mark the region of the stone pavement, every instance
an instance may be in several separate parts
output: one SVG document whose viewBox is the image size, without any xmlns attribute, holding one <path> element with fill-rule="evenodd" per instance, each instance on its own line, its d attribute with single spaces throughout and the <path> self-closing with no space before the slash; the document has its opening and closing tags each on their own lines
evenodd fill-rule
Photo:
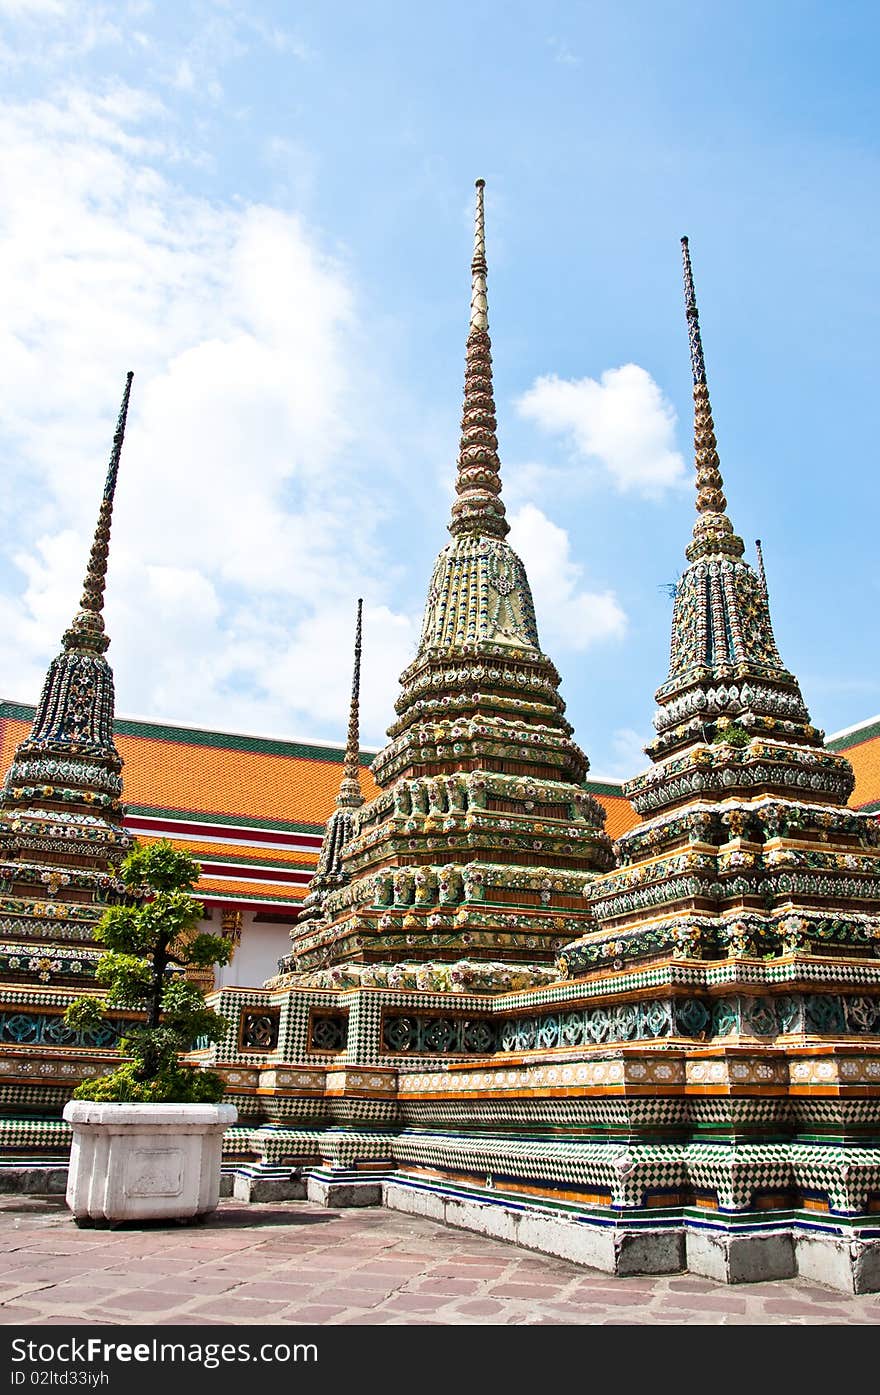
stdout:
<svg viewBox="0 0 880 1395">
<path fill-rule="evenodd" d="M 731 1287 L 688 1275 L 618 1279 L 421 1218 L 379 1209 L 328 1211 L 304 1202 L 250 1205 L 225 1200 L 205 1225 L 111 1230 L 77 1229 L 60 1198 L 0 1198 L 0 1321 L 11 1324 L 171 1325 L 290 1324 L 494 1325 L 515 1324 L 866 1324 L 880 1321 L 880 1295 L 853 1298 L 798 1279 Z"/>
</svg>

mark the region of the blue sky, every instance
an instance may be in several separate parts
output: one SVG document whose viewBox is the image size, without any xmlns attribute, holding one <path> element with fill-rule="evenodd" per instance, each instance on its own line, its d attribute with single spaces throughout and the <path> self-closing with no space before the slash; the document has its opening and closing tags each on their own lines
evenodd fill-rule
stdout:
<svg viewBox="0 0 880 1395">
<path fill-rule="evenodd" d="M 402 668 L 413 652 L 433 557 L 444 543 L 458 441 L 474 178 L 486 178 L 489 291 L 505 499 L 534 588 L 542 644 L 558 665 L 576 734 L 598 776 L 635 773 L 667 661 L 671 603 L 663 587 L 680 572 L 693 518 L 690 383 L 678 237 L 689 233 L 729 514 L 750 548 L 763 538 L 777 639 L 818 723 L 831 733 L 880 711 L 876 542 L 878 87 L 873 69 L 880 15 L 870 4 L 524 3 L 177 3 L 0 0 L 0 301 L 0 449 L 7 486 L 0 501 L 0 658 L 3 695 L 31 701 L 74 608 L 126 369 L 136 372 L 106 599 L 119 712 L 222 728 L 332 740 L 343 736 L 355 598 L 365 596 L 364 741 L 381 744 Z"/>
</svg>

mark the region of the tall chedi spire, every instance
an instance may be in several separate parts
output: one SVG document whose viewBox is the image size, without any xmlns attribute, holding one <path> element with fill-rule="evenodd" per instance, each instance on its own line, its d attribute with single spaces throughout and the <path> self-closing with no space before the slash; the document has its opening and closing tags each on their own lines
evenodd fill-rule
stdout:
<svg viewBox="0 0 880 1395">
<path fill-rule="evenodd" d="M 63 639 L 65 649 L 103 653 L 110 644 L 104 633 L 103 608 L 113 506 L 126 425 L 133 373 L 128 372 L 118 419 L 95 533 L 85 576 L 79 611 Z"/>
<path fill-rule="evenodd" d="M 488 331 L 487 264 L 486 260 L 483 181 L 478 179 L 473 257 L 471 265 L 472 283 L 470 323 L 467 341 L 464 397 L 456 492 L 449 529 L 453 536 L 475 535 L 505 537 L 509 531 L 501 495 L 500 465 L 496 432 L 496 412 L 493 392 L 491 342 Z"/>
<path fill-rule="evenodd" d="M 530 587 L 522 562 L 506 541 L 489 340 L 483 180 L 477 189 L 461 442 L 449 542 L 434 564 L 417 656 L 404 672 L 389 741 L 371 765 L 380 794 L 354 813 L 352 833 L 341 857 L 345 883 L 323 897 L 323 919 L 299 925 L 293 935 L 293 962 L 312 981 L 386 981 L 488 987 L 509 987 L 512 972 L 524 983 L 553 976 L 549 965 L 561 943 L 587 919 L 581 892 L 585 882 L 610 863 L 610 842 L 603 830 L 604 811 L 583 786 L 588 764 L 565 719 L 558 672 L 540 648 Z"/>
<path fill-rule="evenodd" d="M 743 545 L 728 518 L 711 409 L 688 244 L 683 238 L 686 314 L 694 384 L 697 520 L 686 553 L 689 563 L 676 589 L 669 676 L 657 692 L 656 738 L 647 749 L 653 766 L 623 788 L 643 823 L 623 835 L 618 844 L 620 866 L 587 889 L 600 930 L 564 951 L 565 968 L 572 974 L 601 965 L 611 952 L 616 960 L 674 957 L 765 956 L 833 943 L 838 950 L 872 946 L 877 932 L 876 901 L 880 885 L 876 827 L 844 807 L 855 783 L 847 760 L 824 749 L 823 733 L 812 726 L 796 679 L 783 665 L 773 636 L 760 548 L 758 573 L 743 558 Z"/>
<path fill-rule="evenodd" d="M 358 598 L 357 613 L 355 635 L 353 673 L 346 747 L 344 762 L 344 775 L 337 800 L 337 810 L 358 808 L 364 803 L 360 783 L 359 710 L 362 643 L 362 618 L 363 600 Z"/>
<path fill-rule="evenodd" d="M 103 609 L 113 505 L 124 438 L 133 373 L 128 372 L 94 536 L 86 570 L 79 610 L 63 637 L 63 652 L 53 660 L 47 675 L 29 738 L 19 750 L 40 748 L 47 743 L 71 744 L 115 751 L 113 736 L 114 695 L 112 673 L 103 655 L 111 642 L 105 633 Z M 14 765 L 6 785 L 13 777 Z"/>
<path fill-rule="evenodd" d="M 692 367 L 694 408 L 694 437 L 698 517 L 694 529 L 693 539 L 687 550 L 688 560 L 693 561 L 701 556 L 716 552 L 740 558 L 744 551 L 743 542 L 734 532 L 726 513 L 727 504 L 724 494 L 709 394 L 697 306 L 691 266 L 688 237 L 681 238 L 683 260 L 686 315 Z"/>
<path fill-rule="evenodd" d="M 0 813 L 7 835 L 0 875 L 6 933 L 22 939 L 23 960 L 3 946 L 15 963 L 29 963 L 38 940 L 55 945 L 53 952 L 41 956 L 40 978 L 76 982 L 99 958 L 99 950 L 83 950 L 106 903 L 123 891 L 112 872 L 132 842 L 122 825 L 122 762 L 113 741 L 114 689 L 112 672 L 104 654 L 109 644 L 104 628 L 103 611 L 111 521 L 133 375 L 128 373 L 79 608 L 48 671 L 30 732 L 18 747 L 0 793 Z"/>
</svg>

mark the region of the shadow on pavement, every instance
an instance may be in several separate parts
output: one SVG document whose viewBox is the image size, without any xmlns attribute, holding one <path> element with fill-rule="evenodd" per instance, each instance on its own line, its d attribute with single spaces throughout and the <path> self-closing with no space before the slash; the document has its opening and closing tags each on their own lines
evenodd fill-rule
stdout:
<svg viewBox="0 0 880 1395">
<path fill-rule="evenodd" d="M 189 1226 L 200 1228 L 223 1229 L 227 1228 L 298 1227 L 324 1223 L 339 1218 L 339 1212 L 325 1209 L 309 1211 L 284 1205 L 251 1204 L 238 1207 L 226 1203 L 217 1210 L 204 1217 L 119 1223 L 99 1222 L 80 1224 L 79 1229 L 143 1230 L 160 1231 L 164 1229 L 176 1230 Z M 76 1224 L 67 1209 L 65 1197 L 55 1195 L 17 1195 L 0 1197 L 0 1215 L 37 1217 L 53 1215 L 63 1218 L 66 1214 L 72 1224 Z"/>
<path fill-rule="evenodd" d="M 251 1204 L 236 1208 L 226 1206 L 212 1213 L 204 1219 L 203 1224 L 210 1228 L 241 1227 L 253 1228 L 263 1226 L 282 1225 L 297 1226 L 310 1225 L 339 1219 L 340 1212 L 323 1209 L 314 1212 L 301 1210 L 294 1210 L 284 1205 L 273 1206 L 269 1210 L 258 1204 Z"/>
</svg>

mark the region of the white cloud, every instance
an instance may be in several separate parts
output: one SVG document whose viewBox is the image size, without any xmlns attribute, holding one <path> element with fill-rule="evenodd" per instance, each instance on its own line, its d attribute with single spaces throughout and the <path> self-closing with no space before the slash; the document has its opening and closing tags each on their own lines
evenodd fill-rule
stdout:
<svg viewBox="0 0 880 1395">
<path fill-rule="evenodd" d="M 607 473 L 618 490 L 656 497 L 686 480 L 685 462 L 675 447 L 676 412 L 648 371 L 633 363 L 604 371 L 598 381 L 590 378 L 569 381 L 553 375 L 540 377 L 516 404 L 520 413 L 548 432 L 569 438 L 580 461 Z"/>
<path fill-rule="evenodd" d="M 117 498 L 106 607 L 120 711 L 248 729 L 331 737 L 343 730 L 350 683 L 352 613 L 357 595 L 365 595 L 364 739 L 378 743 L 391 716 L 396 675 L 411 657 L 417 623 L 387 606 L 393 568 L 378 529 L 382 506 L 363 504 L 376 485 L 368 449 L 373 393 L 354 370 L 364 359 L 355 293 L 347 267 L 325 254 L 318 237 L 298 217 L 261 205 L 222 205 L 190 196 L 169 179 L 161 164 L 179 153 L 165 135 L 162 103 L 135 89 L 119 87 L 98 95 L 72 90 L 52 101 L 0 105 L 0 355 L 4 365 L 0 449 L 9 466 L 0 509 L 12 582 L 0 597 L 0 660 L 5 695 L 34 701 L 47 663 L 75 609 L 126 369 L 136 370 Z"/>
<path fill-rule="evenodd" d="M 612 590 L 590 592 L 582 589 L 583 567 L 571 560 L 569 534 L 549 519 L 534 504 L 524 504 L 511 518 L 510 543 L 523 560 L 531 584 L 542 646 L 549 651 L 566 650 L 582 651 L 599 642 L 622 637 L 627 627 L 627 618 Z"/>
</svg>

